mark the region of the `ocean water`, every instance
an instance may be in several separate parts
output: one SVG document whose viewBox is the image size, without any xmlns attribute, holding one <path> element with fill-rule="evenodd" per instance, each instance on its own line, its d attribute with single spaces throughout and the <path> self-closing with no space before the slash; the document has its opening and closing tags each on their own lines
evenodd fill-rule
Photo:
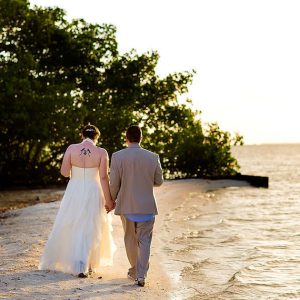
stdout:
<svg viewBox="0 0 300 300">
<path fill-rule="evenodd" d="M 172 211 L 173 229 L 183 220 L 186 226 L 180 228 L 171 242 L 173 248 L 171 260 L 180 265 L 180 271 L 174 273 L 179 287 L 177 291 L 173 293 L 172 299 L 300 299 L 300 145 L 256 145 L 239 147 L 232 149 L 241 166 L 241 173 L 251 175 L 269 176 L 269 189 L 249 187 L 233 187 L 200 193 L 191 194 L 184 205 L 186 210 L 183 214 L 179 209 Z"/>
</svg>

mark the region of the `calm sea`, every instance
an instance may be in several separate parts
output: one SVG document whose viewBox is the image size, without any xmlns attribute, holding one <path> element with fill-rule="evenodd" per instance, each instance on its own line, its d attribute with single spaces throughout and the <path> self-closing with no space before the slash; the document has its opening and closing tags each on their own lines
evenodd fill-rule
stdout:
<svg viewBox="0 0 300 300">
<path fill-rule="evenodd" d="M 241 173 L 251 175 L 269 176 L 269 189 L 248 187 L 234 187 L 207 192 L 204 196 L 196 193 L 190 197 L 189 202 L 190 211 L 185 217 L 186 227 L 174 240 L 174 244 L 181 245 L 174 253 L 173 259 L 183 263 L 178 278 L 184 288 L 173 295 L 175 299 L 300 299 L 300 144 L 295 145 L 258 145 L 238 147 L 232 150 L 241 165 Z"/>
</svg>

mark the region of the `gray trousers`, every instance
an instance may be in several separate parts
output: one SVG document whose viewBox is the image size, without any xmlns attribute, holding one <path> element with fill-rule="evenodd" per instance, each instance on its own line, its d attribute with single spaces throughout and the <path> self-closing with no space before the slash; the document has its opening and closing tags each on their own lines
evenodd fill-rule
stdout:
<svg viewBox="0 0 300 300">
<path fill-rule="evenodd" d="M 127 256 L 131 266 L 129 270 L 130 275 L 135 278 L 146 278 L 149 267 L 150 248 L 151 244 L 153 228 L 155 220 L 144 222 L 134 222 L 129 220 L 124 217 L 126 216 L 120 215 L 122 221 L 124 232 L 124 240 Z"/>
</svg>

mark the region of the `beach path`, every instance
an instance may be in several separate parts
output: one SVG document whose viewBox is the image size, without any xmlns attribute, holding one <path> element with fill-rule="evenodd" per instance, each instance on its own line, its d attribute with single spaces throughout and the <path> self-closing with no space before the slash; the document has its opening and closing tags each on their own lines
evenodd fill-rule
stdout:
<svg viewBox="0 0 300 300">
<path fill-rule="evenodd" d="M 159 264 L 158 239 L 154 239 L 151 261 L 151 265 L 145 288 L 139 287 L 126 277 L 127 271 L 129 266 L 126 255 L 123 240 L 123 229 L 119 216 L 113 216 L 114 239 L 117 247 L 113 266 L 103 268 L 102 274 L 94 274 L 91 278 L 81 279 L 71 275 L 58 272 L 38 271 L 38 265 L 45 243 L 50 232 L 61 201 L 43 203 L 6 212 L 0 220 L 0 299 L 160 299 L 168 299 L 169 283 Z M 97 279 L 100 275 L 103 279 Z"/>
<path fill-rule="evenodd" d="M 71 275 L 57 272 L 43 271 L 38 270 L 39 260 L 59 207 L 60 201 L 39 204 L 19 209 L 8 211 L 1 216 L 0 221 L 0 299 L 145 299 L 180 299 L 180 295 L 190 295 L 191 287 L 180 284 L 180 274 L 181 264 L 172 258 L 172 253 L 177 245 L 173 244 L 174 239 L 185 227 L 184 221 L 175 227 L 169 226 L 172 220 L 172 214 L 178 210 L 184 213 L 189 207 L 189 197 L 195 193 L 200 196 L 199 201 L 204 197 L 204 192 L 228 186 L 242 185 L 237 182 L 220 180 L 214 181 L 192 179 L 190 180 L 166 181 L 163 186 L 155 189 L 159 209 L 159 213 L 155 222 L 149 270 L 146 286 L 142 288 L 135 285 L 133 281 L 129 280 L 126 275 L 129 266 L 126 255 L 123 240 L 123 230 L 119 216 L 113 216 L 113 235 L 117 248 L 113 266 L 103 268 L 102 274 L 95 274 L 91 278 L 81 279 Z M 188 209 L 193 211 L 193 206 Z M 102 279 L 97 278 L 102 275 Z"/>
</svg>

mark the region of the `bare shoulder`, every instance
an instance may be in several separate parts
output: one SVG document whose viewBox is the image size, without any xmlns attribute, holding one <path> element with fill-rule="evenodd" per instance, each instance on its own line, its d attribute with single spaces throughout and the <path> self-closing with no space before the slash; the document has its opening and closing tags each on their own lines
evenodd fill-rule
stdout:
<svg viewBox="0 0 300 300">
<path fill-rule="evenodd" d="M 71 144 L 67 147 L 66 151 L 73 151 L 71 150 L 75 149 L 76 145 L 79 145 L 77 144 Z"/>
<path fill-rule="evenodd" d="M 106 149 L 99 147 L 97 147 L 98 153 L 99 153 L 101 157 L 108 157 L 108 153 Z"/>
<path fill-rule="evenodd" d="M 81 143 L 78 143 L 74 144 L 70 144 L 67 149 L 69 151 L 79 151 L 77 150 L 82 148 L 82 144 Z"/>
<path fill-rule="evenodd" d="M 71 149 L 75 149 L 81 146 L 83 144 L 79 143 L 73 143 L 75 144 L 71 144 L 67 147 Z"/>
</svg>

